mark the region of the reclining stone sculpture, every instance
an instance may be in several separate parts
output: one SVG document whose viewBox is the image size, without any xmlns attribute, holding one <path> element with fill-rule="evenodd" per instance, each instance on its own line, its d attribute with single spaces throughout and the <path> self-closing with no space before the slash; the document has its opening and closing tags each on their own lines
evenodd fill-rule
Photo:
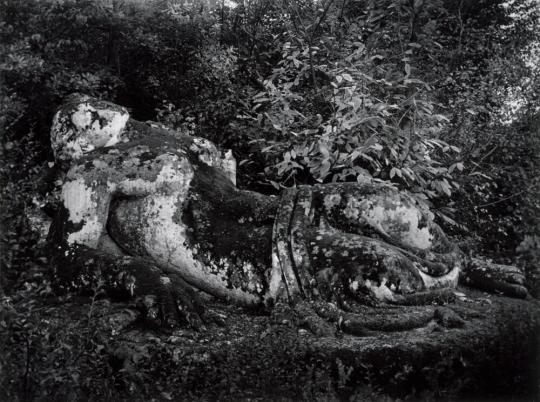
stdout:
<svg viewBox="0 0 540 402">
<path fill-rule="evenodd" d="M 231 153 L 222 154 L 209 140 L 189 136 L 157 124 L 140 122 L 130 118 L 125 107 L 83 96 L 71 96 L 55 115 L 51 131 L 51 141 L 56 160 L 66 173 L 61 192 L 61 208 L 49 234 L 58 286 L 62 289 L 86 289 L 99 286 L 127 297 L 139 298 L 147 315 L 165 325 L 172 325 L 184 319 L 194 325 L 205 318 L 205 310 L 194 288 L 231 302 L 246 306 L 270 306 L 279 301 L 305 306 L 301 301 L 310 301 L 314 312 L 328 319 L 339 319 L 347 309 L 350 329 L 362 327 L 362 306 L 384 303 L 410 305 L 443 301 L 451 297 L 459 279 L 476 286 L 518 297 L 526 297 L 522 274 L 517 268 L 466 257 L 433 220 L 431 213 L 406 192 L 369 179 L 359 183 L 324 184 L 285 189 L 279 198 L 236 188 L 234 159 Z M 398 329 L 412 326 L 401 318 L 395 325 L 370 324 L 373 329 Z"/>
</svg>

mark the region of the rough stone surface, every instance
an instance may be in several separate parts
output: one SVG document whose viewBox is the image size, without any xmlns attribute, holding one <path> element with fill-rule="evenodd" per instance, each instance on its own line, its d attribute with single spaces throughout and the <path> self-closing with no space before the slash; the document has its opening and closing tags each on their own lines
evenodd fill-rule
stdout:
<svg viewBox="0 0 540 402">
<path fill-rule="evenodd" d="M 451 300 L 460 275 L 471 284 L 521 297 L 526 296 L 522 274 L 517 268 L 492 264 L 482 260 L 468 260 L 433 220 L 433 215 L 407 193 L 377 181 L 307 186 L 285 190 L 279 199 L 235 188 L 234 159 L 230 154 L 223 155 L 210 141 L 182 134 L 158 124 L 136 122 L 122 107 L 83 96 L 74 96 L 57 112 L 52 129 L 52 141 L 58 161 L 65 164 L 67 171 L 61 193 L 61 213 L 49 232 L 58 278 L 64 280 L 60 287 L 82 290 L 103 282 L 112 290 L 134 297 L 157 296 L 157 314 L 150 306 L 147 311 L 169 324 L 178 314 L 191 321 L 200 321 L 185 309 L 193 304 L 186 295 L 188 284 L 222 299 L 246 306 L 270 305 L 283 301 L 294 304 L 302 300 L 332 302 L 349 314 L 344 328 L 358 334 L 370 329 L 363 326 L 362 306 L 384 303 L 414 305 Z M 396 316 L 381 321 L 379 329 L 410 327 L 402 318 Z M 338 320 L 342 316 L 339 310 L 326 317 Z M 331 309 L 313 310 L 318 315 Z M 424 320 L 411 320 L 419 327 Z"/>
</svg>

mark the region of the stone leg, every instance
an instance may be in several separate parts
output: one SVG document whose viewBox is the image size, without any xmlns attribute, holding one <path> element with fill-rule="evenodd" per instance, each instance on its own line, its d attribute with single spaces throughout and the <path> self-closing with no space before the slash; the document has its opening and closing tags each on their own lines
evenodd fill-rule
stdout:
<svg viewBox="0 0 540 402">
<path fill-rule="evenodd" d="M 161 174 L 162 180 L 144 182 L 140 180 L 115 180 L 112 161 L 108 163 L 94 164 L 94 169 L 87 170 L 85 165 L 76 166 L 68 174 L 68 179 L 62 190 L 63 207 L 51 229 L 49 239 L 54 248 L 53 253 L 54 278 L 57 279 L 56 287 L 60 290 L 75 290 L 80 292 L 97 294 L 103 291 L 114 297 L 138 299 L 139 303 L 147 318 L 161 326 L 172 326 L 178 323 L 188 323 L 195 327 L 200 326 L 203 309 L 196 294 L 177 272 L 166 272 L 152 260 L 143 256 L 119 256 L 118 250 L 100 249 L 106 236 L 107 224 L 112 197 L 125 195 L 145 197 L 144 191 L 152 190 L 161 191 L 163 196 L 169 191 L 169 197 L 176 199 L 176 182 L 164 181 L 170 177 Z M 162 164 L 156 163 L 155 170 L 160 173 L 173 164 L 163 166 L 171 160 L 177 162 L 174 158 L 162 158 Z"/>
<path fill-rule="evenodd" d="M 445 275 L 434 277 L 426 275 L 421 268 L 421 261 L 412 259 L 400 249 L 379 240 L 357 235 L 339 232 L 331 229 L 312 229 L 309 233 L 309 246 L 312 264 L 314 268 L 319 289 L 327 300 L 333 300 L 342 295 L 359 302 L 386 302 L 398 304 L 424 304 L 436 301 L 440 293 L 437 289 L 454 288 L 456 284 L 459 270 L 455 268 Z"/>
<path fill-rule="evenodd" d="M 331 228 L 312 228 L 305 233 L 310 264 L 316 284 L 311 290 L 316 299 L 310 303 L 299 302 L 295 305 L 295 310 L 301 322 L 316 334 L 329 334 L 328 321 L 335 323 L 339 330 L 361 336 L 369 336 L 378 331 L 403 331 L 427 326 L 431 323 L 449 327 L 460 327 L 465 322 L 452 310 L 442 306 L 455 299 L 454 290 L 459 270 L 456 268 L 448 274 L 437 277 L 430 277 L 417 268 L 420 263 L 412 260 L 398 248 L 379 240 L 348 233 L 343 233 Z"/>
<path fill-rule="evenodd" d="M 421 261 L 419 268 L 429 275 L 438 276 L 446 274 L 454 268 L 461 261 L 462 256 L 457 246 L 448 239 L 440 227 L 433 221 L 431 212 L 421 205 L 405 192 L 399 192 L 392 188 L 376 183 L 345 183 L 315 187 L 313 205 L 318 216 L 334 228 L 342 232 L 355 234 L 381 240 L 388 244 L 400 249 L 403 254 L 416 261 Z"/>
</svg>

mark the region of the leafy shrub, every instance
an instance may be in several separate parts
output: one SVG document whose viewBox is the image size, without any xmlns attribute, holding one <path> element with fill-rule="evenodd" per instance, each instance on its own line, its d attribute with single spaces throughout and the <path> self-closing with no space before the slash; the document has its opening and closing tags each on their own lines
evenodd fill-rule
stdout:
<svg viewBox="0 0 540 402">
<path fill-rule="evenodd" d="M 370 14 L 352 21 L 339 17 L 343 4 L 326 3 L 327 7 L 322 9 L 292 3 L 287 9 L 290 19 L 283 39 L 281 59 L 264 82 L 264 89 L 253 97 L 254 106 L 245 117 L 255 122 L 270 135 L 260 140 L 262 151 L 275 165 L 266 172 L 285 184 L 354 180 L 358 177 L 372 176 L 386 180 L 392 180 L 431 197 L 442 194 L 450 195 L 453 182 L 451 175 L 464 167 L 456 159 L 459 149 L 446 143 L 439 138 L 440 126 L 448 118 L 436 112 L 436 104 L 426 95 L 431 89 L 429 84 L 414 76 L 411 54 L 422 45 L 412 42 L 396 54 L 394 44 L 381 45 L 365 39 L 365 32 L 376 29 L 381 16 L 393 24 L 380 30 L 383 37 L 396 26 L 399 33 L 403 22 L 394 16 L 395 9 L 382 16 L 379 8 L 372 8 Z"/>
</svg>

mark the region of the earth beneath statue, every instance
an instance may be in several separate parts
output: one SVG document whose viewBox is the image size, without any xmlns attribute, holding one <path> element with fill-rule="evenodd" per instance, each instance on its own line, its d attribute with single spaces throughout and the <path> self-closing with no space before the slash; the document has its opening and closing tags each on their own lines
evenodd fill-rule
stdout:
<svg viewBox="0 0 540 402">
<path fill-rule="evenodd" d="M 196 327 L 206 320 L 218 319 L 201 301 L 199 290 L 237 305 L 270 308 L 280 302 L 291 303 L 314 333 L 328 333 L 335 330 L 335 322 L 345 331 L 360 335 L 375 331 L 392 331 L 423 327 L 434 320 L 446 327 L 463 326 L 463 316 L 445 307 L 411 308 L 408 315 L 391 308 L 380 310 L 381 306 L 411 306 L 441 304 L 466 295 L 455 291 L 458 282 L 520 298 L 527 297 L 523 275 L 518 268 L 466 257 L 433 220 L 431 212 L 407 193 L 382 182 L 369 179 L 358 183 L 326 184 L 285 189 L 279 198 L 235 188 L 236 163 L 230 152 L 223 153 L 207 140 L 186 135 L 158 124 L 134 121 L 123 107 L 84 96 L 71 96 L 55 115 L 51 132 L 51 142 L 57 162 L 65 172 L 60 211 L 49 234 L 58 288 L 78 290 L 104 288 L 111 294 L 137 299 L 147 318 L 167 327 L 186 322 Z"/>
</svg>

